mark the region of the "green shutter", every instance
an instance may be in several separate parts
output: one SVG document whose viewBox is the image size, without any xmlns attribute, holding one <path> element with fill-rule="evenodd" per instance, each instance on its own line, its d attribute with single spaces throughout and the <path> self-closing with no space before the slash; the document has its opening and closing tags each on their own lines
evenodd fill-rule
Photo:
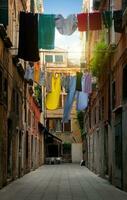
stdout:
<svg viewBox="0 0 127 200">
<path fill-rule="evenodd" d="M 31 0 L 30 3 L 30 11 L 34 13 L 34 0 Z"/>
<path fill-rule="evenodd" d="M 127 0 L 122 0 L 122 10 L 124 11 L 127 7 Z"/>
</svg>

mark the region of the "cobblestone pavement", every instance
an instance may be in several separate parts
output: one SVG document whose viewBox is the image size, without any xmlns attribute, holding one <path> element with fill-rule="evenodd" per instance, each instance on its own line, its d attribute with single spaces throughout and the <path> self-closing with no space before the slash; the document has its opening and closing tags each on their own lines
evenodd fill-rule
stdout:
<svg viewBox="0 0 127 200">
<path fill-rule="evenodd" d="M 115 200 L 127 200 L 127 193 L 120 190 L 111 185 L 105 180 L 100 178 L 91 172 L 83 166 L 78 165 L 74 164 L 61 164 L 59 165 L 45 165 L 34 171 L 17 180 L 0 190 L 0 200 Z"/>
</svg>

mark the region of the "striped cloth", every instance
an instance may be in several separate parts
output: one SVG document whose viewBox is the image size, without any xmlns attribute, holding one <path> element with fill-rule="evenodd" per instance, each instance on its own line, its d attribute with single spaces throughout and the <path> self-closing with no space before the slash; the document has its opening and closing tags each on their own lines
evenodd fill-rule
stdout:
<svg viewBox="0 0 127 200">
<path fill-rule="evenodd" d="M 83 75 L 82 80 L 83 78 L 82 91 L 89 94 L 92 92 L 92 79 L 91 74 L 87 73 Z"/>
</svg>

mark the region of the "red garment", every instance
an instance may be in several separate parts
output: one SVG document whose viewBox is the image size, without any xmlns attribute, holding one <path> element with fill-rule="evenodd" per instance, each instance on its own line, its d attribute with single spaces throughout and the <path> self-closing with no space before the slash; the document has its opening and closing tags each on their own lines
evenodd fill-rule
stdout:
<svg viewBox="0 0 127 200">
<path fill-rule="evenodd" d="M 101 13 L 99 12 L 92 12 L 94 13 L 89 13 L 89 29 L 90 31 L 95 30 L 100 30 L 101 28 L 102 23 L 101 20 Z"/>
<path fill-rule="evenodd" d="M 79 31 L 84 32 L 82 31 L 87 31 L 88 27 L 88 13 L 80 13 L 82 14 L 77 14 L 77 18 L 78 22 L 77 24 L 78 28 Z"/>
</svg>

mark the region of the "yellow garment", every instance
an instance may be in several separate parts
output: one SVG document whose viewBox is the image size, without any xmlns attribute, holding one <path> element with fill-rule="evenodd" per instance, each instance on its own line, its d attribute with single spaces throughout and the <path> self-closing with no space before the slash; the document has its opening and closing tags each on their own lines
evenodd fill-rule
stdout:
<svg viewBox="0 0 127 200">
<path fill-rule="evenodd" d="M 46 108 L 50 110 L 53 110 L 59 108 L 60 95 L 61 91 L 61 82 L 60 75 L 59 73 L 57 77 L 54 76 L 56 75 L 52 75 L 52 91 L 47 94 L 46 101 Z"/>
<path fill-rule="evenodd" d="M 40 73 L 40 68 L 39 63 L 35 63 L 34 68 L 34 81 L 37 83 L 39 83 Z"/>
</svg>

